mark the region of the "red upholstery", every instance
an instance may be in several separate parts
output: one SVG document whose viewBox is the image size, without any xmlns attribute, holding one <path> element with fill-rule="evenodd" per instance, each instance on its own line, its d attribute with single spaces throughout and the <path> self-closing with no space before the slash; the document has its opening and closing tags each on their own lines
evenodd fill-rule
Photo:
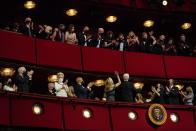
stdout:
<svg viewBox="0 0 196 131">
<path fill-rule="evenodd" d="M 69 45 L 64 43 L 56 42 L 45 40 L 37 39 L 37 64 L 42 65 L 52 66 L 59 67 L 67 68 L 71 69 L 82 70 L 81 61 L 81 57 L 80 46 Z"/>
<path fill-rule="evenodd" d="M 167 73 L 167 77 L 170 78 L 182 78 L 195 79 L 196 77 L 196 69 L 195 71 L 196 65 L 196 58 L 187 57 L 171 56 L 164 56 L 165 60 L 165 65 Z"/>
<path fill-rule="evenodd" d="M 79 99 L 63 98 L 56 97 L 57 99 L 53 97 L 48 96 L 48 98 L 45 96 L 42 97 L 37 95 L 31 94 L 26 95 L 20 93 L 0 92 L 0 125 L 16 126 L 25 127 L 35 127 L 52 128 L 68 130 L 84 130 L 111 131 L 125 131 L 132 130 L 136 131 L 145 130 L 155 131 L 175 130 L 182 131 L 187 130 L 192 131 L 196 130 L 196 126 L 195 121 L 196 113 L 195 115 L 196 108 L 195 106 L 171 105 L 163 105 L 167 111 L 167 119 L 166 123 L 161 126 L 157 127 L 154 126 L 149 122 L 147 114 L 150 104 L 141 104 L 121 102 L 107 102 L 83 99 Z M 44 113 L 41 115 L 35 115 L 32 111 L 32 107 L 34 103 L 41 103 L 44 107 Z M 93 113 L 93 117 L 89 119 L 84 118 L 82 112 L 84 108 L 89 108 Z M 178 114 L 181 120 L 177 123 L 173 123 L 170 119 L 170 113 L 174 112 Z M 128 112 L 133 109 L 138 115 L 138 119 L 134 121 L 128 118 Z M 10 98 L 11 104 L 9 101 Z"/>
<path fill-rule="evenodd" d="M 0 31 L 0 37 L 1 35 L 0 42 L 0 57 L 5 58 L 7 58 L 22 61 L 32 63 L 36 63 L 35 50 L 35 39 L 33 38 L 28 37 L 18 34 L 2 31 Z"/>
<path fill-rule="evenodd" d="M 159 77 L 164 78 L 165 76 L 164 65 L 162 60 L 162 56 L 161 55 L 157 55 L 142 53 L 126 52 L 124 53 L 125 59 L 126 71 L 132 75 L 137 76 L 146 76 Z"/>
<path fill-rule="evenodd" d="M 14 98 L 16 99 L 12 99 L 12 125 L 15 126 L 24 126 L 37 127 L 54 128 L 61 129 L 63 128 L 62 115 L 62 107 L 60 103 L 49 102 L 32 99 L 18 99 Z M 33 104 L 38 102 L 43 104 L 44 108 L 44 113 L 41 115 L 37 115 L 33 114 L 32 109 Z"/>
<path fill-rule="evenodd" d="M 9 105 L 10 107 L 9 102 L 9 98 L 7 97 L 0 96 L 0 125 L 9 125 L 10 123 L 10 110 L 8 109 L 10 109 Z"/>
<path fill-rule="evenodd" d="M 65 128 L 67 130 L 91 130 L 106 131 L 110 131 L 110 122 L 109 115 L 107 107 L 93 105 L 89 105 L 71 104 L 65 104 L 64 106 L 64 110 Z M 82 112 L 85 107 L 86 107 L 90 108 L 93 112 L 93 117 L 89 119 L 84 118 Z M 75 109 L 74 111 L 74 107 L 75 105 Z"/>
<path fill-rule="evenodd" d="M 112 50 L 104 49 L 100 49 L 89 47 L 82 47 L 83 61 L 84 67 L 84 71 L 92 71 L 103 72 L 107 72 L 114 73 L 112 72 L 117 71 L 122 74 L 123 72 L 124 74 L 124 70 L 123 53 L 121 52 Z"/>
</svg>

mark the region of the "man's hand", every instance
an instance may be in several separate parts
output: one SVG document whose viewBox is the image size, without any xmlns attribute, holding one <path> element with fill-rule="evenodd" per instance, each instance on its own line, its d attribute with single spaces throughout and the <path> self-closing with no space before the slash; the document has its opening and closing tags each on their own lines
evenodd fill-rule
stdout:
<svg viewBox="0 0 196 131">
<path fill-rule="evenodd" d="M 94 82 L 90 82 L 88 85 L 89 89 L 90 88 L 94 85 Z"/>
</svg>

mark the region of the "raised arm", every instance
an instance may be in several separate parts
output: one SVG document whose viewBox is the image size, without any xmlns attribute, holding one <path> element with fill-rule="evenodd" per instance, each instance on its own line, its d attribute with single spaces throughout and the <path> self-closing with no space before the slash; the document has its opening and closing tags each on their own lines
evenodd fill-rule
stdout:
<svg viewBox="0 0 196 131">
<path fill-rule="evenodd" d="M 121 84 L 121 82 L 118 72 L 115 71 L 115 74 L 118 80 L 118 82 L 114 85 L 117 87 L 119 87 Z"/>
</svg>

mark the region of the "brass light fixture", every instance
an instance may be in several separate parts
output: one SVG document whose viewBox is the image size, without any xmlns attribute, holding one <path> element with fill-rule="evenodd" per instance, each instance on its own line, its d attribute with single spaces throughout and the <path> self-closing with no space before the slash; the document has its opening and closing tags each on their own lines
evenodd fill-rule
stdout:
<svg viewBox="0 0 196 131">
<path fill-rule="evenodd" d="M 13 76 L 15 72 L 16 71 L 12 68 L 3 68 L 2 70 L 1 68 L 0 74 L 1 72 L 1 76 L 7 77 L 8 76 Z"/>
<path fill-rule="evenodd" d="M 135 82 L 137 83 L 134 83 L 134 88 L 137 89 L 142 89 L 144 85 L 144 83 L 139 82 Z"/>
<path fill-rule="evenodd" d="M 36 7 L 36 5 L 34 1 L 26 1 L 24 5 L 25 8 L 28 9 L 32 9 Z"/>
<path fill-rule="evenodd" d="M 189 22 L 182 24 L 181 27 L 182 29 L 186 30 L 190 28 L 191 28 L 191 23 L 187 23 Z"/>
<path fill-rule="evenodd" d="M 77 15 L 78 11 L 75 9 L 68 9 L 66 12 L 67 15 L 69 16 L 73 16 Z"/>
<path fill-rule="evenodd" d="M 117 17 L 115 16 L 108 16 L 106 19 L 107 22 L 113 23 L 117 21 Z"/>
<path fill-rule="evenodd" d="M 58 80 L 57 75 L 51 75 L 48 77 L 48 81 L 51 82 L 57 82 Z"/>
<path fill-rule="evenodd" d="M 185 86 L 181 84 L 177 84 L 174 86 L 178 87 L 179 90 L 182 90 L 184 87 Z"/>
<path fill-rule="evenodd" d="M 154 21 L 152 20 L 146 20 L 145 22 L 144 20 L 144 25 L 143 23 L 144 27 L 148 27 L 148 28 L 153 26 L 154 25 Z"/>
<path fill-rule="evenodd" d="M 105 83 L 105 81 L 103 80 L 96 80 L 95 82 L 95 86 L 99 87 L 104 85 Z"/>
</svg>

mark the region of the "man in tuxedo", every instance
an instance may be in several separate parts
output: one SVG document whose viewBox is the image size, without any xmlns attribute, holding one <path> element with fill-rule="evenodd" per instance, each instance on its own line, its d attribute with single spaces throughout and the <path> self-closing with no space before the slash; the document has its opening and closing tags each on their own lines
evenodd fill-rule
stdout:
<svg viewBox="0 0 196 131">
<path fill-rule="evenodd" d="M 27 17 L 25 20 L 25 24 L 21 25 L 19 28 L 19 32 L 25 35 L 30 37 L 34 37 L 34 32 L 33 23 L 30 17 Z"/>
<path fill-rule="evenodd" d="M 179 91 L 177 87 L 175 87 L 174 82 L 174 80 L 173 79 L 169 79 L 169 87 L 166 86 L 166 92 L 168 103 L 169 104 L 171 104 L 176 105 L 180 103 L 179 98 Z"/>
<path fill-rule="evenodd" d="M 104 44 L 105 41 L 104 36 L 104 29 L 102 28 L 98 28 L 98 33 L 97 33 L 92 36 L 92 40 L 90 41 L 90 45 L 91 47 L 102 48 Z"/>
<path fill-rule="evenodd" d="M 150 42 L 148 38 L 148 36 L 146 32 L 143 32 L 142 35 L 142 39 L 140 40 L 139 49 L 140 47 L 140 52 L 146 53 L 150 52 Z"/>
<path fill-rule="evenodd" d="M 191 53 L 191 49 L 192 49 L 189 43 L 187 43 L 186 38 L 187 37 L 183 34 L 181 34 L 180 37 L 180 41 L 178 43 L 178 49 L 177 47 L 178 51 L 178 55 L 181 56 L 191 56 L 192 54 Z"/>
<path fill-rule="evenodd" d="M 88 26 L 86 26 L 84 27 L 82 32 L 77 34 L 78 44 L 79 45 L 84 46 L 88 46 L 90 40 L 92 36 L 90 35 L 88 35 L 89 30 L 90 30 Z"/>
<path fill-rule="evenodd" d="M 120 33 L 117 39 L 117 42 L 115 44 L 115 49 L 119 51 L 127 51 L 128 47 L 127 49 L 128 45 L 128 44 L 124 37 L 125 36 L 121 33 Z"/>
<path fill-rule="evenodd" d="M 26 73 L 26 68 L 24 67 L 19 67 L 18 70 L 18 72 L 15 78 L 15 83 L 18 88 L 18 92 L 22 92 L 29 93 L 30 91 L 30 89 L 32 85 L 32 77 L 34 72 L 33 70 L 29 71 Z"/>
<path fill-rule="evenodd" d="M 77 77 L 76 79 L 76 83 L 77 83 L 74 89 L 75 91 L 75 93 L 78 98 L 87 99 L 88 99 L 89 95 L 91 91 L 91 87 L 95 84 L 92 82 L 90 82 L 87 87 L 85 87 L 83 86 L 84 82 L 82 77 Z"/>
<path fill-rule="evenodd" d="M 118 92 L 117 96 L 118 95 L 120 101 L 129 102 L 134 102 L 134 92 L 138 92 L 141 90 L 136 90 L 134 87 L 132 82 L 129 82 L 129 74 L 127 73 L 126 72 L 123 76 L 123 81 L 118 89 L 117 94 Z"/>
</svg>

